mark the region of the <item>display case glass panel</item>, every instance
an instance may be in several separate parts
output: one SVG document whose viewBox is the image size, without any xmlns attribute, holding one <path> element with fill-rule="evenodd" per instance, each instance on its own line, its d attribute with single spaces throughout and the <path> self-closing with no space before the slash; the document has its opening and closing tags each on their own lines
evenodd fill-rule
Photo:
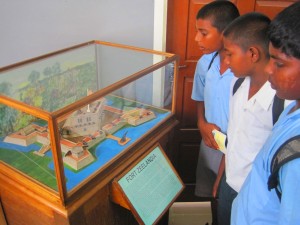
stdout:
<svg viewBox="0 0 300 225">
<path fill-rule="evenodd" d="M 148 51 L 119 45 L 113 45 L 102 42 L 94 41 L 0 69 L 0 160 L 40 184 L 54 191 L 58 191 L 62 188 L 70 191 L 89 180 L 95 174 L 99 174 L 116 158 L 127 151 L 134 144 L 173 114 L 172 106 L 173 72 L 174 63 L 177 59 L 174 55 Z M 64 175 L 62 181 L 60 174 Z"/>
<path fill-rule="evenodd" d="M 1 130 L 0 153 L 0 159 L 14 168 L 22 172 L 28 176 L 57 191 L 57 183 L 54 168 L 52 155 L 50 151 L 51 147 L 48 129 L 48 125 L 47 121 L 35 117 L 29 114 L 18 111 L 8 106 L 1 105 L 0 104 L 1 118 Z"/>
</svg>

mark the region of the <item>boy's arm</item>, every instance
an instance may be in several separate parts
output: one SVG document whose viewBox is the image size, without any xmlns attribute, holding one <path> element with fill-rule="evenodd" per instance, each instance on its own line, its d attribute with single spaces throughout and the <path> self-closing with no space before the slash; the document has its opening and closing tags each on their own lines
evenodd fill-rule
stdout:
<svg viewBox="0 0 300 225">
<path fill-rule="evenodd" d="M 279 171 L 279 181 L 282 192 L 281 199 L 279 216 L 280 214 L 278 224 L 290 225 L 295 224 L 300 224 L 300 203 L 299 205 L 300 199 L 300 169 L 299 171 L 300 163 L 300 159 L 298 158 L 289 162 L 282 166 L 282 167 Z"/>
<path fill-rule="evenodd" d="M 212 194 L 213 197 L 216 198 L 220 181 L 225 170 L 225 154 L 223 154 L 219 167 L 218 173 L 213 187 Z"/>
<path fill-rule="evenodd" d="M 215 124 L 207 123 L 206 119 L 205 118 L 205 110 L 204 101 L 197 101 L 197 116 L 198 120 L 197 125 L 199 129 L 201 136 L 205 144 L 209 147 L 214 149 L 218 149 L 218 146 L 215 140 L 214 139 L 212 132 L 215 128 L 215 130 L 221 130 Z"/>
</svg>

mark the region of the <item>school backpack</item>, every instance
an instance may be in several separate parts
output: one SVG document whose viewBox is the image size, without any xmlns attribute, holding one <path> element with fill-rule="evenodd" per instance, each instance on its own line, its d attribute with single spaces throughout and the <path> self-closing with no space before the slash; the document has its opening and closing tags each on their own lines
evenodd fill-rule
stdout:
<svg viewBox="0 0 300 225">
<path fill-rule="evenodd" d="M 207 71 L 211 68 L 212 64 L 213 63 L 215 59 L 218 54 L 218 52 L 216 52 L 213 56 L 208 66 Z"/>
<path fill-rule="evenodd" d="M 285 100 L 281 99 L 276 95 L 275 94 L 274 99 L 272 110 L 273 126 L 277 121 L 284 108 L 284 101 Z M 235 82 L 233 88 L 232 95 L 234 95 L 243 82 L 245 78 L 238 78 Z"/>
<path fill-rule="evenodd" d="M 278 190 L 279 183 L 278 174 L 281 167 L 286 163 L 296 158 L 300 158 L 300 135 L 298 135 L 288 140 L 281 145 L 274 155 L 271 162 L 271 174 L 268 179 L 268 187 L 269 191 L 274 188 L 275 188 L 279 200 L 281 200 L 281 193 L 279 189 Z"/>
</svg>

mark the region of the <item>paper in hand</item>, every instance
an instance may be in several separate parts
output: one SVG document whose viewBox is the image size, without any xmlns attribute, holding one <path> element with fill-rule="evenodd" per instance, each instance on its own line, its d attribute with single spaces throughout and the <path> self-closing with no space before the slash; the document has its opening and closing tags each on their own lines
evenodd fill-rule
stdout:
<svg viewBox="0 0 300 225">
<path fill-rule="evenodd" d="M 212 132 L 215 140 L 218 145 L 220 151 L 222 151 L 225 155 L 226 153 L 226 144 L 227 136 L 223 133 L 217 130 L 213 130 Z"/>
</svg>

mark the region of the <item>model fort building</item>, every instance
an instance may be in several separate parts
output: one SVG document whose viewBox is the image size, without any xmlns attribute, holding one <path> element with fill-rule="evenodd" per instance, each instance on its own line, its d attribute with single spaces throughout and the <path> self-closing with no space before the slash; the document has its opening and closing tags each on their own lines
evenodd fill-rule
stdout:
<svg viewBox="0 0 300 225">
<path fill-rule="evenodd" d="M 126 112 L 120 117 L 126 120 L 130 125 L 137 126 L 150 120 L 154 118 L 155 118 L 155 116 L 154 112 L 151 111 L 143 108 L 138 108 L 130 110 Z"/>
<path fill-rule="evenodd" d="M 4 142 L 5 142 L 22 146 L 28 146 L 35 143 L 38 143 L 42 145 L 38 151 L 34 151 L 33 153 L 40 156 L 44 156 L 46 152 L 50 150 L 51 147 L 49 137 L 49 133 L 46 127 L 43 127 L 35 124 L 31 124 L 16 132 L 9 135 L 4 138 Z M 78 170 L 88 165 L 95 160 L 91 153 L 87 150 L 82 142 L 78 142 L 76 143 L 66 139 L 62 138 L 60 141 L 62 153 L 64 157 L 63 156 L 63 161 L 73 169 Z M 105 138 L 105 134 L 102 132 L 95 132 L 93 138 L 85 139 L 90 147 Z"/>
<path fill-rule="evenodd" d="M 36 142 L 40 143 L 45 146 L 50 145 L 50 142 L 48 136 L 47 128 L 34 124 L 30 124 L 30 125 L 21 129 L 17 132 L 13 133 L 9 135 L 4 138 L 4 142 L 10 143 L 22 146 L 27 146 L 32 144 Z"/>
<path fill-rule="evenodd" d="M 104 108 L 106 102 L 105 98 L 101 98 L 103 99 L 98 100 L 75 112 L 69 117 L 67 119 L 63 127 L 63 129 L 67 129 L 70 134 L 70 135 L 75 136 L 77 133 L 80 137 L 81 136 L 89 135 L 101 129 L 102 120 L 102 116 Z"/>
</svg>

